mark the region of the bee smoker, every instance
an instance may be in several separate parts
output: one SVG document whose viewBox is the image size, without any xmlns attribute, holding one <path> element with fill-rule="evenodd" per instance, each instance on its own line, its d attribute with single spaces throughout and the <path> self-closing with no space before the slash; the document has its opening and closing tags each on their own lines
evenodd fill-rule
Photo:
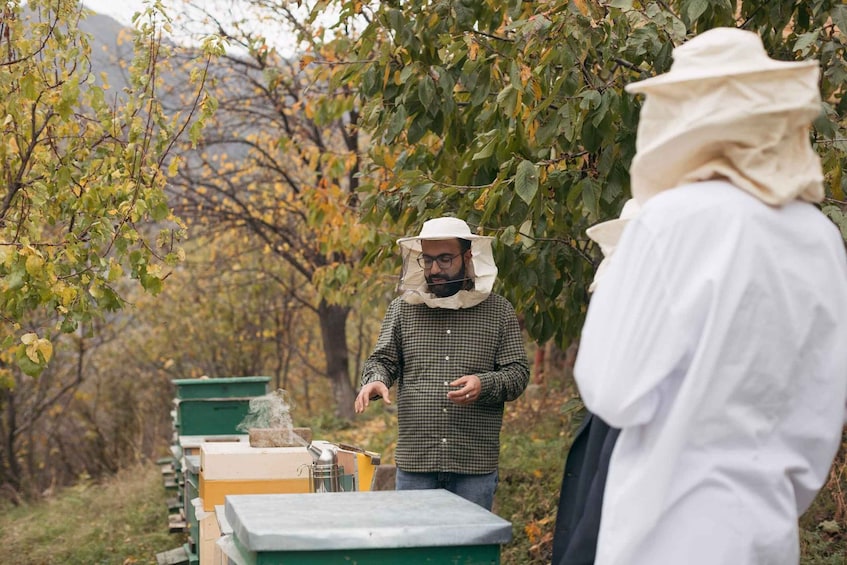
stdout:
<svg viewBox="0 0 847 565">
<path fill-rule="evenodd" d="M 337 448 L 330 445 L 322 448 L 311 443 L 306 447 L 312 457 L 313 461 L 309 469 L 311 492 L 340 492 L 341 490 L 339 478 L 340 474 L 339 467 L 337 463 Z"/>
</svg>

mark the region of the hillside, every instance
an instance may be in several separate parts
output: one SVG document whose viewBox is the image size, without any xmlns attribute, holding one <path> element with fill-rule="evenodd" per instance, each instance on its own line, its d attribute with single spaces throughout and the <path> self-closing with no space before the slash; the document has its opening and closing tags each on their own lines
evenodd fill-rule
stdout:
<svg viewBox="0 0 847 565">
<path fill-rule="evenodd" d="M 99 485 L 84 479 L 78 484 L 39 504 L 16 508 L 3 508 L 0 514 L 0 535 L 4 539 L 3 563 L 14 565 L 92 564 L 117 565 L 156 564 L 155 554 L 178 547 L 184 540 L 183 534 L 168 534 L 166 496 L 159 468 L 151 462 L 141 466 L 131 466 Z M 541 565 L 549 563 L 559 484 L 567 446 L 581 417 L 580 403 L 569 390 L 558 383 L 552 383 L 549 389 L 530 390 L 527 395 L 509 406 L 502 436 L 501 473 L 494 512 L 513 523 L 513 541 L 501 549 L 501 562 L 505 565 Z M 847 560 L 847 540 L 843 531 L 845 477 L 843 451 L 830 483 L 801 522 L 802 565 L 843 565 Z M 346 429 L 323 427 L 319 420 L 311 424 L 316 436 L 361 445 L 380 452 L 390 461 L 396 428 L 395 415 L 388 411 L 374 412 L 371 416 Z"/>
</svg>

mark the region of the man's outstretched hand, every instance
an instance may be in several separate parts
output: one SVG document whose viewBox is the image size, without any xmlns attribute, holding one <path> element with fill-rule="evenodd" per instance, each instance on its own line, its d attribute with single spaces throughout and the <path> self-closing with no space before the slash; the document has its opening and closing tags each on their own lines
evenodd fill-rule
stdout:
<svg viewBox="0 0 847 565">
<path fill-rule="evenodd" d="M 354 406 L 356 414 L 364 412 L 371 400 L 375 400 L 381 397 L 387 404 L 391 404 L 388 387 L 383 383 L 379 381 L 374 381 L 362 387 L 354 402 Z"/>
</svg>

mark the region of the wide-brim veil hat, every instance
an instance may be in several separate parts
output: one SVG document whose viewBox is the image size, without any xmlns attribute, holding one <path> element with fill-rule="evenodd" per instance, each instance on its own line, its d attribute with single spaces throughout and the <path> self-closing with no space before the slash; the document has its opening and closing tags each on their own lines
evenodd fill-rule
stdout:
<svg viewBox="0 0 847 565">
<path fill-rule="evenodd" d="M 486 299 L 491 292 L 498 272 L 493 256 L 492 245 L 493 238 L 472 233 L 467 223 L 459 218 L 449 217 L 441 217 L 425 221 L 418 235 L 401 238 L 397 240 L 403 260 L 403 267 L 399 287 L 405 301 L 414 304 L 424 303 L 431 307 L 455 309 L 472 307 Z M 460 290 L 457 294 L 447 297 L 438 297 L 429 292 L 423 268 L 416 262 L 422 251 L 421 240 L 446 240 L 448 239 L 464 239 L 471 242 L 471 261 L 465 265 L 465 276 L 473 280 L 473 288 L 466 290 Z"/>
<path fill-rule="evenodd" d="M 735 76 L 741 77 L 749 75 L 753 80 L 758 73 L 792 73 L 819 66 L 816 61 L 781 61 L 770 58 L 766 52 L 759 36 L 754 33 L 740 29 L 722 27 L 704 32 L 673 50 L 673 61 L 670 71 L 661 75 L 629 84 L 624 88 L 631 93 L 648 93 L 669 85 L 713 79 L 722 79 Z"/>
<path fill-rule="evenodd" d="M 639 122 L 635 156 L 630 170 L 633 196 L 642 204 L 658 192 L 683 184 L 722 177 L 770 205 L 780 205 L 797 198 L 817 202 L 823 198 L 822 172 L 819 159 L 811 145 L 809 133 L 812 122 L 822 111 L 818 82 L 820 71 L 817 61 L 779 61 L 769 57 L 758 34 L 735 28 L 716 28 L 703 33 L 674 49 L 671 69 L 664 74 L 627 85 L 627 92 L 646 94 Z"/>
</svg>

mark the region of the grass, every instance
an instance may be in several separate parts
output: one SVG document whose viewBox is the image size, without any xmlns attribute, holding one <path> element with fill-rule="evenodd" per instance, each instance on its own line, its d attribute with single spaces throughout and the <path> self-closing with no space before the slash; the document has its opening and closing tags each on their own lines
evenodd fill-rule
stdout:
<svg viewBox="0 0 847 565">
<path fill-rule="evenodd" d="M 100 484 L 85 480 L 45 502 L 28 506 L 0 508 L 0 537 L 3 541 L 0 562 L 13 565 L 127 565 L 156 564 L 156 554 L 183 545 L 185 535 L 168 533 L 165 489 L 159 467 L 151 463 L 123 471 L 115 477 Z M 513 523 L 513 540 L 500 551 L 503 565 L 540 565 L 549 563 L 559 488 L 566 451 L 580 419 L 579 404 L 570 393 L 545 390 L 535 396 L 529 392 L 507 408 L 502 435 L 500 481 L 493 511 Z M 841 450 L 827 485 L 801 520 L 802 565 L 847 565 L 847 540 L 844 495 L 846 489 L 844 449 Z M 393 445 L 396 438 L 396 417 L 391 411 L 378 408 L 346 428 L 327 420 L 315 421 L 312 427 L 315 438 L 355 444 L 382 454 L 385 462 L 393 462 Z"/>
<path fill-rule="evenodd" d="M 83 479 L 78 485 L 38 504 L 0 509 L 0 538 L 3 544 L 0 561 L 5 565 L 128 565 L 157 564 L 156 554 L 180 546 L 185 540 L 185 535 L 168 533 L 168 514 L 165 489 L 159 467 L 152 463 L 123 470 L 119 474 L 100 484 Z"/>
</svg>

